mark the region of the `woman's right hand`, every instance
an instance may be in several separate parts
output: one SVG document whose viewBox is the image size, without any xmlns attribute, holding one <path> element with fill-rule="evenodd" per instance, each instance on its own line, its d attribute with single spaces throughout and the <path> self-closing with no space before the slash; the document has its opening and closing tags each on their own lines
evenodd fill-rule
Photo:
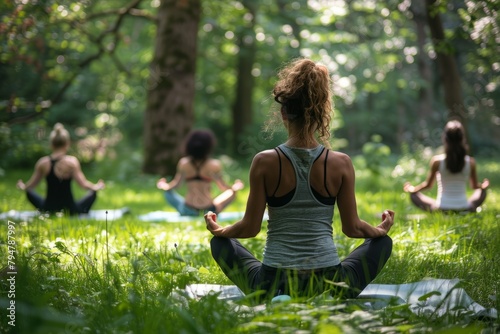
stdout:
<svg viewBox="0 0 500 334">
<path fill-rule="evenodd" d="M 157 188 L 161 190 L 167 191 L 171 188 L 169 184 L 166 180 L 165 178 L 162 178 L 157 181 Z"/>
<path fill-rule="evenodd" d="M 413 193 L 415 187 L 413 186 L 408 182 L 406 182 L 403 186 L 403 190 L 406 192 Z"/>
<path fill-rule="evenodd" d="M 485 178 L 481 184 L 481 189 L 486 189 L 488 188 L 490 183 L 488 179 Z"/>
<path fill-rule="evenodd" d="M 16 187 L 19 189 L 24 191 L 25 189 L 26 191 L 26 186 L 24 182 L 20 179 L 17 182 Z"/>
</svg>

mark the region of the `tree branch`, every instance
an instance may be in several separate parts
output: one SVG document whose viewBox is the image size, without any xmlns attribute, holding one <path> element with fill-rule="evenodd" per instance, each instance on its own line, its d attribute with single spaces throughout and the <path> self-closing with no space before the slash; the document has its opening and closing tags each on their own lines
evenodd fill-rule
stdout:
<svg viewBox="0 0 500 334">
<path fill-rule="evenodd" d="M 94 61 L 102 57 L 103 54 L 109 54 L 111 58 L 119 70 L 125 71 L 129 76 L 130 73 L 121 63 L 118 58 L 113 54 L 120 41 L 118 32 L 124 20 L 125 16 L 135 9 L 142 0 L 133 0 L 127 7 L 107 12 L 113 12 L 119 14 L 114 24 L 108 29 L 104 31 L 95 39 L 88 35 L 90 41 L 95 44 L 97 44 L 98 50 L 95 54 L 89 56 L 78 64 L 77 67 L 80 71 L 75 71 L 71 77 L 67 79 L 61 87 L 56 93 L 52 99 L 44 102 L 45 107 L 42 106 L 41 111 L 31 113 L 26 115 L 13 118 L 7 121 L 9 125 L 25 123 L 41 116 L 52 106 L 60 101 L 77 76 L 81 71 L 83 69 L 87 67 Z M 111 34 L 114 36 L 113 41 L 110 48 L 106 48 L 103 44 L 103 41 L 106 36 Z M 72 21 L 70 25 L 75 28 L 76 22 Z"/>
</svg>

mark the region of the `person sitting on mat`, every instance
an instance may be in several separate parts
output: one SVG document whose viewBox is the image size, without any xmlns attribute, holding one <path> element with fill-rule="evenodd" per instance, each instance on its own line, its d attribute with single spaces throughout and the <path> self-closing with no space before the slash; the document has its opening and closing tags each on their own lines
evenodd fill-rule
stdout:
<svg viewBox="0 0 500 334">
<path fill-rule="evenodd" d="M 463 211 L 476 212 L 478 207 L 484 202 L 489 184 L 489 179 L 484 179 L 482 183 L 477 182 L 476 164 L 475 159 L 467 154 L 468 149 L 463 126 L 459 121 L 453 120 L 446 123 L 442 136 L 445 153 L 432 157 L 430 163 L 430 170 L 426 180 L 415 187 L 408 182 L 406 182 L 403 187 L 404 191 L 410 193 L 411 201 L 419 208 L 429 212 L 438 211 Z M 431 198 L 421 193 L 423 191 L 432 188 L 436 178 L 438 186 L 437 199 Z M 467 199 L 466 186 L 468 179 L 473 190 L 473 194 Z"/>
<path fill-rule="evenodd" d="M 222 175 L 223 171 L 222 165 L 219 160 L 210 157 L 216 142 L 215 136 L 210 130 L 204 129 L 199 129 L 191 132 L 186 139 L 185 149 L 185 156 L 179 160 L 174 178 L 168 183 L 164 177 L 157 181 L 157 188 L 165 191 L 164 195 L 167 202 L 175 208 L 181 215 L 190 216 L 199 216 L 209 211 L 213 211 L 219 213 L 231 203 L 235 198 L 237 192 L 243 188 L 243 184 L 240 180 L 236 180 L 232 186 L 228 186 L 223 179 Z M 213 181 L 224 192 L 212 199 L 211 189 Z M 187 192 L 185 198 L 174 190 L 185 181 L 187 185 Z"/>
<path fill-rule="evenodd" d="M 333 112 L 332 104 L 331 79 L 327 68 L 306 58 L 299 58 L 290 63 L 280 71 L 273 91 L 274 99 L 281 106 L 278 121 L 283 123 L 288 132 L 287 141 L 276 148 L 259 152 L 254 158 L 249 171 L 250 189 L 246 210 L 242 219 L 229 226 L 222 227 L 217 222 L 217 215 L 211 211 L 205 215 L 206 227 L 214 236 L 211 240 L 212 256 L 229 279 L 247 294 L 262 290 L 264 294 L 261 298 L 268 299 L 279 295 L 310 296 L 328 291 L 335 296 L 356 297 L 379 273 L 392 253 L 392 239 L 387 235 L 394 221 L 394 212 L 386 209 L 378 226 L 374 226 L 358 218 L 355 190 L 355 174 L 352 162 L 348 155 L 329 149 L 330 125 Z M 335 202 L 337 202 L 343 233 L 350 238 L 366 238 L 361 245 L 341 260 L 334 241 L 332 224 Z M 253 238 L 260 232 L 267 203 L 268 215 L 267 235 L 262 262 L 242 245 L 236 238 Z"/>
<path fill-rule="evenodd" d="M 18 180 L 17 187 L 26 192 L 28 200 L 41 212 L 48 212 L 52 213 L 62 211 L 66 211 L 70 214 L 88 213 L 96 199 L 97 192 L 105 186 L 103 180 L 100 180 L 95 184 L 87 180 L 81 168 L 79 160 L 75 156 L 66 155 L 70 145 L 70 136 L 68 132 L 61 123 L 56 123 L 50 135 L 51 150 L 51 154 L 43 157 L 38 160 L 35 166 L 34 171 L 29 181 L 25 184 L 22 180 Z M 71 183 L 73 178 L 81 188 L 90 190 L 81 200 L 75 201 L 71 189 Z M 47 186 L 46 197 L 44 198 L 35 192 L 34 189 L 45 176 Z"/>
</svg>

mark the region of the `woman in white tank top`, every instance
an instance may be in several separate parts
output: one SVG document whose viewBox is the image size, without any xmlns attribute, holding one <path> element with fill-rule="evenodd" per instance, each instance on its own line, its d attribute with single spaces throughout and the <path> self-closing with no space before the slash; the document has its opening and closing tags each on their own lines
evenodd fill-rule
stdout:
<svg viewBox="0 0 500 334">
<path fill-rule="evenodd" d="M 410 198 L 415 205 L 423 210 L 432 212 L 437 210 L 446 211 L 465 211 L 476 212 L 478 208 L 484 201 L 486 197 L 486 190 L 489 185 L 489 179 L 484 179 L 482 183 L 477 182 L 476 164 L 475 159 L 467 155 L 467 145 L 465 139 L 465 133 L 462 124 L 456 120 L 452 120 L 447 123 L 444 129 L 443 136 L 443 142 L 445 149 L 445 154 L 437 155 L 432 158 L 430 162 L 430 170 L 426 180 L 417 186 L 413 186 L 407 181 L 404 186 L 404 191 L 410 193 Z M 437 198 L 434 199 L 421 193 L 423 191 L 432 188 L 435 180 L 437 180 L 438 189 Z M 469 179 L 470 185 L 475 192 L 467 199 L 466 185 Z"/>
</svg>

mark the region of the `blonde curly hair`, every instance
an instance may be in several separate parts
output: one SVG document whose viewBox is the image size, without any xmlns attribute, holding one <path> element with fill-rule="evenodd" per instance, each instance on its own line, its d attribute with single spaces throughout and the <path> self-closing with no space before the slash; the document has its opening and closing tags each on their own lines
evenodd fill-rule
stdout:
<svg viewBox="0 0 500 334">
<path fill-rule="evenodd" d="M 332 82 L 328 70 L 324 65 L 318 64 L 311 60 L 306 58 L 300 58 L 292 61 L 278 73 L 278 80 L 273 90 L 273 94 L 275 101 L 281 105 L 281 112 L 285 113 L 290 123 L 294 123 L 301 124 L 302 131 L 299 135 L 300 139 L 304 139 L 311 138 L 317 132 L 318 138 L 325 146 L 329 147 L 328 141 L 330 137 L 330 123 L 333 115 L 332 96 L 331 86 Z"/>
</svg>

